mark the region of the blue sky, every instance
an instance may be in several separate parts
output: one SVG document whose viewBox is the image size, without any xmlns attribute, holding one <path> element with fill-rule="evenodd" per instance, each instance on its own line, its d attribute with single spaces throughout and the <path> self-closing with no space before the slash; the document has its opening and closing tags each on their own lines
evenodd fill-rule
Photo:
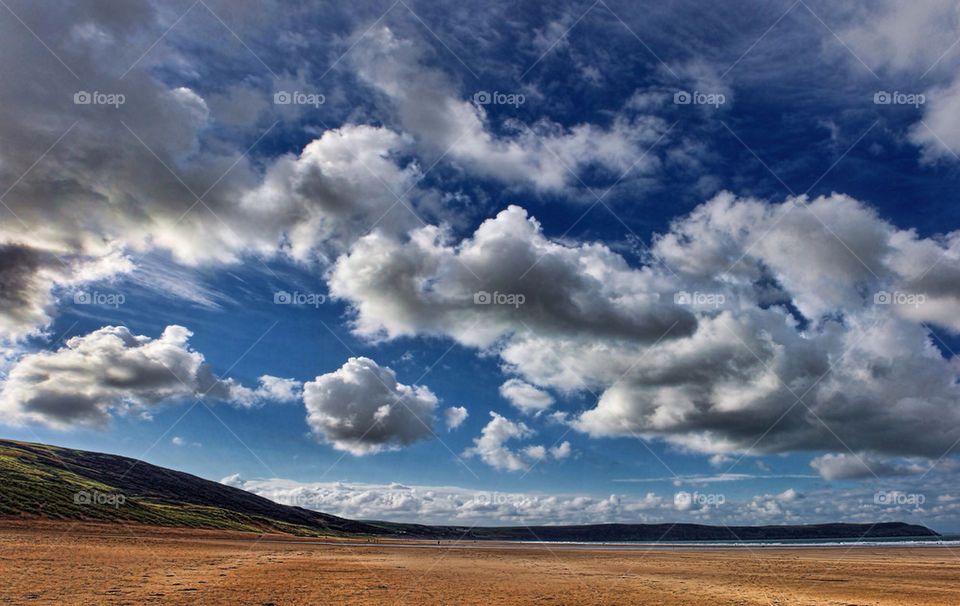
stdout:
<svg viewBox="0 0 960 606">
<path fill-rule="evenodd" d="M 904 520 L 960 531 L 954 448 L 960 439 L 958 367 L 960 292 L 960 211 L 954 201 L 958 184 L 960 15 L 950 3 L 739 2 L 707 11 L 693 3 L 573 3 L 467 6 L 403 1 L 318 7 L 204 2 L 133 2 L 109 12 L 83 1 L 56 15 L 25 2 L 11 2 L 0 28 L 5 90 L 0 92 L 0 272 L 3 436 L 123 454 L 348 517 L 486 524 L 680 520 L 739 524 Z M 503 295 L 488 305 L 476 293 Z M 284 303 L 285 292 L 310 303 Z"/>
</svg>

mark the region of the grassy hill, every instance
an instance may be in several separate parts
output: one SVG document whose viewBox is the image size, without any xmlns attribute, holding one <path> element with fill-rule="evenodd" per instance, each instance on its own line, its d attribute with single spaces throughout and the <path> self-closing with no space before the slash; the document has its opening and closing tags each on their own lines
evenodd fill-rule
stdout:
<svg viewBox="0 0 960 606">
<path fill-rule="evenodd" d="M 926 527 L 895 522 L 872 524 L 835 524 L 730 527 L 689 524 L 608 524 L 571 526 L 493 527 L 434 526 L 374 521 L 355 521 L 302 508 L 282 505 L 246 491 L 126 457 L 16 441 L 0 440 L 0 517 L 40 516 L 49 519 L 137 522 L 162 526 L 259 532 L 278 532 L 304 536 L 384 536 L 414 539 L 589 541 L 710 541 L 920 537 L 934 538 L 940 535 Z"/>
<path fill-rule="evenodd" d="M 126 457 L 61 448 L 47 445 L 0 440 L 0 515 L 9 516 L 35 515 L 55 519 L 76 519 L 100 521 L 127 521 L 164 526 L 261 532 L 270 531 L 306 536 L 332 536 L 382 534 L 382 529 L 334 516 L 279 504 L 242 490 Z"/>
</svg>

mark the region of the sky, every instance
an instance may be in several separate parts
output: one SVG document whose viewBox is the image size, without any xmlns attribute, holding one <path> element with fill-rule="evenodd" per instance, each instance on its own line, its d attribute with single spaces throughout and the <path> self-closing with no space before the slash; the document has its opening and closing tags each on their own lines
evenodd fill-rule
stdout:
<svg viewBox="0 0 960 606">
<path fill-rule="evenodd" d="M 352 518 L 475 525 L 680 521 L 719 524 L 905 521 L 960 533 L 960 337 L 960 8 L 950 1 L 735 1 L 705 8 L 696 2 L 437 3 L 419 1 L 311 3 L 200 0 L 111 3 L 81 0 L 53 11 L 32 1 L 3 0 L 0 14 L 0 436 L 130 456 L 255 492 L 269 498 Z"/>
</svg>

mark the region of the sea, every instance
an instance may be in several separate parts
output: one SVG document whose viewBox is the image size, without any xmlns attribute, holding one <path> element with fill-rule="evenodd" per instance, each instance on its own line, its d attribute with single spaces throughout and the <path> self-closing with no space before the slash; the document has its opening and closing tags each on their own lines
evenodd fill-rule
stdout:
<svg viewBox="0 0 960 606">
<path fill-rule="evenodd" d="M 855 538 L 843 539 L 792 539 L 770 540 L 716 541 L 661 541 L 639 542 L 624 541 L 620 542 L 577 542 L 519 541 L 511 543 L 549 547 L 562 545 L 571 548 L 594 549 L 600 548 L 611 549 L 635 549 L 639 548 L 660 549 L 752 549 L 775 548 L 834 548 L 889 547 L 960 546 L 960 535 L 945 535 L 934 538 L 926 536 L 859 539 Z"/>
</svg>

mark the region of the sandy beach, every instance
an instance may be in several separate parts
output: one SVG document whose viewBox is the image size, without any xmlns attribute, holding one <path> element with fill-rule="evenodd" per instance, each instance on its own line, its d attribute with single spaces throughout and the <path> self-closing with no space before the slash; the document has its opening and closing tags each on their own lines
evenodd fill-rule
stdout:
<svg viewBox="0 0 960 606">
<path fill-rule="evenodd" d="M 140 526 L 107 526 L 65 523 L 43 524 L 6 524 L 0 532 L 0 602 L 14 604 L 253 604 L 257 605 L 372 604 L 679 604 L 936 605 L 960 603 L 960 554 L 948 547 L 913 547 L 738 550 L 646 550 L 612 551 L 488 545 L 481 549 L 431 545 L 318 544 L 250 534 L 159 530 Z"/>
</svg>

